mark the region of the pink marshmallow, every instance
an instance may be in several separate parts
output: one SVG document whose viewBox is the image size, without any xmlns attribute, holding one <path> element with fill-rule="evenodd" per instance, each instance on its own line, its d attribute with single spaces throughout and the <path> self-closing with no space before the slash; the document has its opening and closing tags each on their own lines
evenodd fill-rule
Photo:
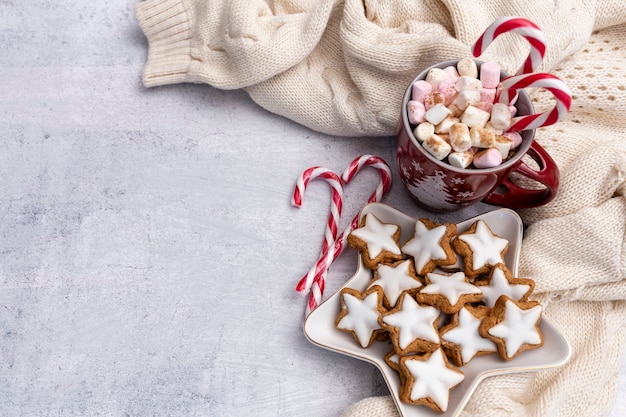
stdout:
<svg viewBox="0 0 626 417">
<path fill-rule="evenodd" d="M 449 66 L 443 69 L 443 71 L 447 74 L 448 78 L 449 79 L 454 80 L 455 83 L 458 78 L 459 78 L 459 74 L 455 66 Z"/>
<path fill-rule="evenodd" d="M 444 105 L 449 106 L 454 99 L 457 92 L 455 85 L 455 80 L 447 79 L 440 82 L 438 86 L 437 91 L 443 94 L 444 98 Z"/>
<path fill-rule="evenodd" d="M 521 144 L 522 140 L 522 138 L 519 132 L 515 131 L 509 131 L 503 133 L 502 136 L 504 136 L 508 138 L 512 141 L 511 148 L 513 149 L 517 147 Z"/>
<path fill-rule="evenodd" d="M 494 102 L 496 93 L 496 89 L 494 88 L 482 88 L 480 91 L 480 101 L 487 102 Z"/>
<path fill-rule="evenodd" d="M 502 156 L 499 150 L 495 148 L 490 148 L 482 151 L 477 152 L 474 156 L 473 163 L 475 167 L 481 169 L 486 168 L 490 168 L 498 166 L 502 163 Z"/>
<path fill-rule="evenodd" d="M 418 80 L 413 84 L 412 89 L 412 100 L 424 103 L 425 95 L 432 93 L 432 88 L 431 84 L 424 80 Z"/>
<path fill-rule="evenodd" d="M 493 62 L 484 62 L 480 67 L 480 80 L 484 88 L 496 88 L 500 81 L 501 68 L 497 63 Z"/>
<path fill-rule="evenodd" d="M 407 103 L 407 111 L 409 122 L 412 124 L 417 124 L 421 123 L 425 121 L 425 115 L 426 111 L 425 107 L 423 103 L 419 101 L 412 100 Z"/>
</svg>

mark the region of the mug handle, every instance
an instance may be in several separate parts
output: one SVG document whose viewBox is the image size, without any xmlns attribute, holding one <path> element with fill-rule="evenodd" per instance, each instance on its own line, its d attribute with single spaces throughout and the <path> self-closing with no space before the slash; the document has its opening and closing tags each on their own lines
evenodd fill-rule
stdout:
<svg viewBox="0 0 626 417">
<path fill-rule="evenodd" d="M 513 170 L 529 178 L 542 184 L 546 187 L 539 189 L 528 189 L 515 184 L 507 178 L 503 182 L 493 193 L 486 197 L 483 201 L 489 204 L 514 208 L 530 208 L 544 205 L 551 201 L 556 195 L 559 184 L 559 172 L 558 167 L 553 159 L 543 147 L 533 140 L 527 154 L 539 165 L 539 170 L 535 170 L 530 167 L 520 159 L 520 164 Z"/>
</svg>

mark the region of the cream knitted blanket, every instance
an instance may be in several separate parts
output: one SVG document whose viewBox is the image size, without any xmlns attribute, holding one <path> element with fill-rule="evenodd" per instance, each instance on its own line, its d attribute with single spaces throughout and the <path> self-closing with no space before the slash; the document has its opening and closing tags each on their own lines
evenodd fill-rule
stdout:
<svg viewBox="0 0 626 417">
<path fill-rule="evenodd" d="M 626 293 L 626 6 L 625 0 L 526 0 L 522 1 L 484 0 L 473 2 L 458 0 L 148 0 L 137 4 L 137 18 L 149 41 L 149 54 L 143 75 L 146 87 L 185 82 L 207 83 L 221 89 L 245 89 L 255 101 L 268 110 L 294 120 L 316 130 L 335 135 L 358 136 L 389 136 L 395 133 L 403 90 L 418 71 L 436 62 L 469 55 L 469 47 L 495 18 L 510 15 L 525 16 L 540 26 L 548 39 L 548 53 L 540 70 L 553 72 L 567 82 L 574 95 L 571 112 L 565 121 L 539 131 L 536 138 L 551 154 L 561 169 L 561 189 L 556 199 L 545 207 L 520 212 L 528 228 L 523 243 L 519 274 L 537 280 L 536 293 L 545 307 L 545 313 L 571 343 L 574 352 L 569 363 L 558 370 L 493 377 L 482 382 L 463 412 L 463 416 L 551 416 L 606 415 L 614 402 L 619 367 L 625 349 Z M 481 59 L 497 60 L 509 73 L 515 72 L 529 52 L 524 39 L 508 34 L 499 37 Z M 398 415 L 389 397 L 365 399 L 346 410 L 343 417 Z M 551 95 L 538 91 L 531 94 L 538 108 L 551 105 Z"/>
</svg>

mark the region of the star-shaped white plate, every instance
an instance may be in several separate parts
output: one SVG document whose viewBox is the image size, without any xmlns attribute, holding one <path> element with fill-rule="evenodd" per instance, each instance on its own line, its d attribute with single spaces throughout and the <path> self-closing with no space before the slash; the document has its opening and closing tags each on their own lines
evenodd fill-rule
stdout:
<svg viewBox="0 0 626 417">
<path fill-rule="evenodd" d="M 336 317 L 340 310 L 340 289 L 326 300 L 307 317 L 304 324 L 304 333 L 311 343 L 330 350 L 372 363 L 380 369 L 387 384 L 401 417 L 457 416 L 462 410 L 480 382 L 487 377 L 509 373 L 534 371 L 562 366 L 568 361 L 571 353 L 569 344 L 559 332 L 543 317 L 540 326 L 544 339 L 544 345 L 539 348 L 527 351 L 507 363 L 496 354 L 474 358 L 460 369 L 465 373 L 465 380 L 451 392 L 448 410 L 444 413 L 438 413 L 426 407 L 407 404 L 399 401 L 400 379 L 398 374 L 385 363 L 384 357 L 392 348 L 388 342 L 376 342 L 368 348 L 361 348 L 350 333 L 339 331 L 334 325 Z M 509 241 L 509 247 L 504 260 L 514 276 L 517 276 L 522 237 L 522 223 L 517 213 L 508 209 L 497 209 L 457 224 L 458 233 L 463 232 L 476 220 L 481 219 L 485 221 L 494 233 Z M 373 203 L 365 207 L 361 212 L 361 216 L 371 212 L 383 222 L 401 226 L 400 244 L 406 243 L 413 235 L 416 220 L 385 204 Z M 356 274 L 343 286 L 358 289 L 365 288 L 373 276 L 373 272 L 364 266 L 359 256 Z"/>
</svg>

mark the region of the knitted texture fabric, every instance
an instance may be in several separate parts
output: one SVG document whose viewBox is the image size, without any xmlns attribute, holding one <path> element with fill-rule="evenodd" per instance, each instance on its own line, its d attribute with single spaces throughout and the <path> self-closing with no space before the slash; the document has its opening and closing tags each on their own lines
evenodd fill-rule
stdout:
<svg viewBox="0 0 626 417">
<path fill-rule="evenodd" d="M 436 62 L 469 56 L 471 46 L 489 24 L 503 15 L 525 16 L 543 29 L 549 49 L 539 71 L 554 73 L 567 83 L 573 94 L 572 108 L 567 118 L 555 125 L 539 129 L 535 138 L 555 160 L 562 176 L 557 198 L 543 207 L 518 211 L 527 226 L 522 246 L 519 276 L 536 279 L 535 297 L 544 305 L 546 316 L 570 342 L 573 356 L 565 366 L 554 370 L 490 377 L 480 383 L 461 416 L 606 416 L 614 402 L 619 370 L 625 348 L 626 296 L 626 126 L 626 4 L 623 0 L 509 1 L 485 0 L 469 3 L 458 0 L 146 0 L 136 6 L 137 17 L 150 45 L 143 77 L 146 87 L 186 82 L 205 83 L 221 89 L 245 89 L 260 106 L 319 131 L 334 135 L 357 136 L 391 136 L 397 129 L 403 92 L 416 73 Z M 516 72 L 528 53 L 528 42 L 514 34 L 501 35 L 480 59 L 497 61 L 509 73 Z M 345 410 L 342 417 L 397 417 L 394 402 L 387 396 L 365 399 Z M 542 90 L 531 90 L 533 103 L 538 111 L 553 105 L 552 93 Z"/>
</svg>

